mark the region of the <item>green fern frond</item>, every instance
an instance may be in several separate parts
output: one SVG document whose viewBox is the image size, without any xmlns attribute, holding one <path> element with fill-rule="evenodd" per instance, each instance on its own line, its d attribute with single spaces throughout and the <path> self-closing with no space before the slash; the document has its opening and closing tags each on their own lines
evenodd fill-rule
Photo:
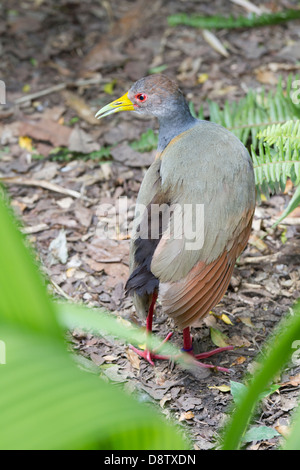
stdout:
<svg viewBox="0 0 300 470">
<path fill-rule="evenodd" d="M 289 75 L 285 90 L 280 77 L 276 90 L 266 93 L 264 90 L 260 91 L 255 91 L 250 89 L 246 96 L 237 102 L 232 102 L 226 101 L 223 107 L 219 106 L 216 102 L 208 101 L 209 111 L 209 119 L 212 121 L 222 125 L 230 130 L 246 145 L 250 142 L 257 148 L 258 141 L 257 134 L 262 131 L 268 126 L 274 124 L 282 124 L 291 120 L 295 120 L 300 118 L 300 106 L 293 103 L 292 96 L 292 88 L 293 84 L 300 77 Z M 202 113 L 197 117 L 203 118 Z"/>
<path fill-rule="evenodd" d="M 268 198 L 274 193 L 283 192 L 289 177 L 296 187 L 296 196 L 299 192 L 298 188 L 300 184 L 300 105 L 292 98 L 295 93 L 294 84 L 300 84 L 298 76 L 289 75 L 284 89 L 282 78 L 279 79 L 276 89 L 267 93 L 263 90 L 258 92 L 250 89 L 245 97 L 237 102 L 226 101 L 222 109 L 216 102 L 209 101 L 209 119 L 228 128 L 249 148 L 253 161 L 257 190 L 258 200 L 263 195 Z M 289 207 L 294 207 L 300 198 L 295 197 Z M 203 119 L 203 109 L 198 117 Z M 285 214 L 289 215 L 289 209 Z"/>
<path fill-rule="evenodd" d="M 293 149 L 300 150 L 300 120 L 291 120 L 283 124 L 279 124 L 270 126 L 258 133 L 257 138 L 263 138 L 266 143 L 270 145 L 274 145 L 279 146 L 283 145 L 284 149 L 287 150 L 291 145 Z"/>
<path fill-rule="evenodd" d="M 288 121 L 287 123 L 279 125 L 273 125 L 260 132 L 258 136 L 259 140 L 258 149 L 251 145 L 251 153 L 253 161 L 256 182 L 259 194 L 264 194 L 267 198 L 272 193 L 284 190 L 286 182 L 289 177 L 295 186 L 300 185 L 300 120 L 296 121 Z"/>
<path fill-rule="evenodd" d="M 148 129 L 147 131 L 143 133 L 138 141 L 133 141 L 130 145 L 133 149 L 143 153 L 144 152 L 148 152 L 156 148 L 158 143 L 158 137 L 154 132 L 152 129 Z"/>
<path fill-rule="evenodd" d="M 218 15 L 212 16 L 203 16 L 195 14 L 190 15 L 183 13 L 174 14 L 168 17 L 168 22 L 169 26 L 185 25 L 197 28 L 216 29 L 227 29 L 247 27 L 255 27 L 280 23 L 300 18 L 300 10 L 288 9 L 287 10 L 274 13 L 258 15 L 252 14 L 248 16 L 240 16 L 236 17 L 230 16 L 226 17 Z"/>
</svg>

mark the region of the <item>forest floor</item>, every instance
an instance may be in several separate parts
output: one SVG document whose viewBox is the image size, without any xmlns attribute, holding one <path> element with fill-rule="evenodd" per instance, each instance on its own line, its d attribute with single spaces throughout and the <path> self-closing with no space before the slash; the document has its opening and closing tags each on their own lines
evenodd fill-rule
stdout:
<svg viewBox="0 0 300 470">
<path fill-rule="evenodd" d="M 75 1 L 25 0 L 21 2 L 3 0 L 0 7 L 0 79 L 6 83 L 7 105 L 0 107 L 0 176 L 8 190 L 14 210 L 23 223 L 24 230 L 37 252 L 54 294 L 93 307 L 103 307 L 124 320 L 143 325 L 136 315 L 130 298 L 125 298 L 123 290 L 128 274 L 129 237 L 135 201 L 145 171 L 154 159 L 155 150 L 141 152 L 130 145 L 140 139 L 142 133 L 158 126 L 155 121 L 124 113 L 98 121 L 94 117 L 96 110 L 125 93 L 134 81 L 158 69 L 179 82 L 184 93 L 197 110 L 210 99 L 221 105 L 227 100 L 238 100 L 250 89 L 274 89 L 281 75 L 284 83 L 288 74 L 300 72 L 300 21 L 249 29 L 221 30 L 214 32 L 227 49 L 227 57 L 220 55 L 204 38 L 201 31 L 184 26 L 168 27 L 167 16 L 180 12 L 197 12 L 204 15 L 225 14 L 246 15 L 245 9 L 225 0 L 211 2 L 177 1 Z M 230 381 L 241 382 L 244 376 L 255 369 L 256 357 L 270 333 L 300 295 L 300 248 L 299 212 L 273 230 L 269 229 L 290 200 L 293 188 L 288 184 L 285 193 L 277 195 L 257 206 L 249 244 L 237 264 L 229 289 L 222 301 L 205 320 L 192 328 L 195 350 L 202 351 L 213 349 L 224 333 L 236 349 L 214 357 L 208 362 L 232 369 L 230 375 L 205 369 L 186 370 L 166 361 L 150 366 L 122 343 L 74 331 L 70 335 L 73 348 L 97 366 L 97 373 L 133 394 L 140 400 L 152 403 L 188 433 L 195 449 L 209 449 L 214 447 L 231 405 Z M 288 427 L 299 395 L 300 367 L 291 362 L 276 380 L 279 390 L 264 399 L 254 424 L 272 427 L 279 432 L 279 437 L 245 444 L 248 449 L 276 449 Z M 159 315 L 159 308 L 153 331 L 162 338 L 173 329 L 172 321 Z M 294 7 L 298 2 L 286 1 L 260 1 L 259 5 L 270 9 Z M 181 333 L 175 330 L 172 342 L 181 348 Z M 113 229 L 117 210 L 118 230 Z"/>
</svg>

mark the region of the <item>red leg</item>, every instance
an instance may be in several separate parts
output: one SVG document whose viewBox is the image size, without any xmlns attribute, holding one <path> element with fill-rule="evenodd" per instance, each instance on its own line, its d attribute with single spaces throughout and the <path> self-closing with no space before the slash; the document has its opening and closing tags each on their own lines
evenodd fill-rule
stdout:
<svg viewBox="0 0 300 470">
<path fill-rule="evenodd" d="M 193 352 L 192 339 L 190 332 L 190 327 L 183 328 L 183 346 L 182 350 L 192 356 L 194 360 L 191 362 L 196 366 L 205 368 L 209 368 L 225 372 L 229 372 L 229 369 L 200 362 L 199 359 L 204 359 L 223 351 L 235 349 L 233 346 L 229 346 L 216 349 L 208 352 L 195 355 Z M 153 360 L 157 359 L 166 360 L 172 359 L 170 356 L 155 354 L 158 348 L 152 352 L 147 346 L 147 338 L 146 340 L 146 350 L 141 350 L 132 346 L 129 347 L 141 357 L 148 361 L 151 365 L 155 365 L 154 364 Z M 158 295 L 156 291 L 153 295 L 146 322 L 146 335 L 152 332 L 152 324 L 155 305 Z M 162 343 L 163 344 L 169 340 L 173 333 L 169 333 Z"/>
<path fill-rule="evenodd" d="M 192 338 L 190 333 L 190 329 L 191 328 L 187 327 L 183 329 L 183 351 L 192 354 L 193 347 L 192 344 Z"/>
<path fill-rule="evenodd" d="M 147 336 L 146 338 L 146 350 L 141 350 L 130 345 L 130 348 L 140 356 L 147 360 L 151 365 L 154 365 L 153 359 L 167 360 L 171 358 L 169 356 L 159 355 L 155 354 L 155 349 L 152 353 L 147 346 Z M 146 321 L 146 336 L 150 333 L 152 333 L 152 326 L 154 310 L 156 301 L 158 296 L 158 292 L 154 292 L 153 294 Z M 169 340 L 174 333 L 169 333 L 165 339 L 160 343 L 163 344 Z M 160 348 L 158 347 L 156 350 Z"/>
<path fill-rule="evenodd" d="M 153 317 L 155 305 L 158 295 L 156 291 L 153 294 L 151 303 L 149 308 L 148 315 L 146 321 L 146 332 L 152 332 L 152 327 Z"/>
<path fill-rule="evenodd" d="M 184 329 L 183 330 L 183 351 L 188 353 L 192 355 L 195 359 L 195 364 L 201 367 L 208 368 L 213 368 L 222 371 L 229 372 L 228 368 L 223 368 L 221 367 L 203 363 L 198 361 L 200 359 L 204 359 L 221 352 L 229 350 L 233 350 L 234 348 L 233 346 L 229 346 L 215 349 L 211 351 L 199 354 L 194 355 L 196 354 L 193 353 L 192 338 L 190 334 L 190 328 L 188 327 Z"/>
</svg>

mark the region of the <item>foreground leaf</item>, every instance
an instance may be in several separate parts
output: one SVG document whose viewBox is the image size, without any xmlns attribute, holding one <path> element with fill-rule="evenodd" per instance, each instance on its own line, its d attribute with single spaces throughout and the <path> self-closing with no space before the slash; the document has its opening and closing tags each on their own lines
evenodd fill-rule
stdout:
<svg viewBox="0 0 300 470">
<path fill-rule="evenodd" d="M 98 377 L 80 370 L 68 352 L 63 337 L 63 330 L 58 321 L 57 305 L 50 300 L 24 241 L 1 197 L 0 198 L 0 218 L 1 222 L 0 241 L 0 324 L 1 344 L 5 346 L 6 364 L 1 364 L 0 385 L 0 449 L 180 449 L 184 449 L 187 445 L 177 430 L 168 423 L 152 408 L 143 406 L 122 391 L 104 382 Z"/>
<path fill-rule="evenodd" d="M 245 442 L 249 442 L 256 441 L 267 440 L 280 435 L 276 430 L 270 427 L 264 426 L 254 426 L 249 431 L 248 430 L 243 438 L 244 443 Z"/>
<path fill-rule="evenodd" d="M 300 184 L 296 189 L 296 190 L 293 196 L 288 205 L 282 214 L 272 227 L 273 228 L 275 227 L 284 219 L 295 209 L 300 205 Z"/>
<path fill-rule="evenodd" d="M 272 337 L 266 345 L 264 355 L 260 361 L 260 366 L 249 384 L 238 405 L 231 415 L 231 418 L 224 435 L 222 445 L 222 449 L 238 449 L 240 446 L 250 420 L 258 402 L 262 395 L 268 388 L 269 384 L 274 377 L 279 372 L 293 354 L 292 343 L 300 338 L 300 304 L 297 304 L 293 311 L 293 315 L 283 320 Z M 297 441 L 298 449 L 300 446 L 299 433 L 294 432 L 291 437 L 293 444 Z M 298 432 L 300 428 L 300 418 L 298 418 L 295 428 Z"/>
</svg>

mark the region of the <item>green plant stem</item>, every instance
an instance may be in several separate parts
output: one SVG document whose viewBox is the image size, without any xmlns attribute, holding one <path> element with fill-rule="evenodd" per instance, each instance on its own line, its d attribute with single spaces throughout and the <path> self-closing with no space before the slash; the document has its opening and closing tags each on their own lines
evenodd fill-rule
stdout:
<svg viewBox="0 0 300 470">
<path fill-rule="evenodd" d="M 273 378 L 285 365 L 293 353 L 292 345 L 294 341 L 300 339 L 300 304 L 298 303 L 294 310 L 294 315 L 279 325 L 279 331 L 277 335 L 272 337 L 272 345 L 266 354 L 265 358 L 260 361 L 260 368 L 255 374 L 248 388 L 247 392 L 243 397 L 240 404 L 233 413 L 230 422 L 225 431 L 221 448 L 224 450 L 237 450 L 240 446 L 250 420 L 256 407 L 259 397 L 266 389 Z"/>
</svg>

